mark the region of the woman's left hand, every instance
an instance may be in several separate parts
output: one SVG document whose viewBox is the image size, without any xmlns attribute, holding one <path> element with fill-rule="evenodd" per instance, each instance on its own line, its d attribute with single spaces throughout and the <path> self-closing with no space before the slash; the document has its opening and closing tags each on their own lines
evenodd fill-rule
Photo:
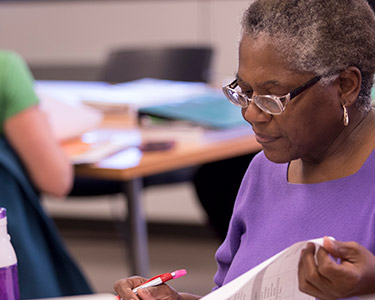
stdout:
<svg viewBox="0 0 375 300">
<path fill-rule="evenodd" d="M 329 300 L 375 293 L 375 256 L 366 248 L 355 242 L 345 242 L 335 241 L 325 238 L 324 241 L 324 248 L 320 247 L 317 252 L 316 261 L 314 257 L 315 249 L 315 245 L 311 243 L 302 251 L 298 269 L 299 289 L 303 292 L 311 295 L 320 299 Z M 341 260 L 340 263 L 335 262 L 330 255 Z"/>
</svg>

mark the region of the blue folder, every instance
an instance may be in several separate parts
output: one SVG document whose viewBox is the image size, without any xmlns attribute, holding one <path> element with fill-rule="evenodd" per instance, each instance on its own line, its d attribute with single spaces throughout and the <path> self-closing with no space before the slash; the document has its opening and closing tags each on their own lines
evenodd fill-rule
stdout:
<svg viewBox="0 0 375 300">
<path fill-rule="evenodd" d="M 170 120 L 176 120 L 187 121 L 193 124 L 215 129 L 227 129 L 235 127 L 248 125 L 248 123 L 243 119 L 240 108 L 235 106 L 228 101 L 225 96 L 219 93 L 210 93 L 197 96 L 173 103 L 144 107 L 140 108 L 138 111 L 140 118 L 144 115 Z"/>
</svg>

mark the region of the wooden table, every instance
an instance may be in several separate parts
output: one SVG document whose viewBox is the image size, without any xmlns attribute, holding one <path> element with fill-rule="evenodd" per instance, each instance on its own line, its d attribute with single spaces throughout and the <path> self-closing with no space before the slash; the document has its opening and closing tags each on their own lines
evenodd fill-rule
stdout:
<svg viewBox="0 0 375 300">
<path fill-rule="evenodd" d="M 136 166 L 125 168 L 121 167 L 121 163 L 110 168 L 104 166 L 100 163 L 92 165 L 80 165 L 76 166 L 76 172 L 77 176 L 81 176 L 97 178 L 120 180 L 124 182 L 124 191 L 127 197 L 128 216 L 130 236 L 129 247 L 133 274 L 145 276 L 149 276 L 149 266 L 148 243 L 146 223 L 143 213 L 141 194 L 142 189 L 141 180 L 142 177 L 181 168 L 225 159 L 259 151 L 261 147 L 256 141 L 249 125 L 249 133 L 239 137 L 227 138 L 219 140 L 208 141 L 203 137 L 200 141 L 195 140 L 185 141 L 178 139 L 174 147 L 170 150 L 149 152 L 144 152 Z M 120 129 L 137 128 L 133 118 L 127 118 L 119 114 L 106 117 L 102 125 L 103 127 Z M 63 147 L 67 148 L 78 141 L 68 141 Z"/>
</svg>

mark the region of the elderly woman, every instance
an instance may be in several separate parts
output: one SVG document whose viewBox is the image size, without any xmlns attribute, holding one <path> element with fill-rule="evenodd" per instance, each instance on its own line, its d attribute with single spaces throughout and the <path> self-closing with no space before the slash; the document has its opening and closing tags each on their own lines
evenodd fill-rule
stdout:
<svg viewBox="0 0 375 300">
<path fill-rule="evenodd" d="M 336 243 L 325 242 L 326 249 L 319 249 L 317 266 L 312 257 L 313 246 L 309 245 L 303 252 L 299 269 L 300 289 L 314 296 L 329 299 L 375 292 L 375 258 L 370 252 L 375 252 L 375 113 L 370 104 L 370 95 L 375 69 L 375 23 L 373 11 L 364 0 L 257 0 L 250 5 L 243 18 L 243 30 L 239 48 L 239 66 L 236 79 L 223 89 L 229 100 L 242 109 L 243 116 L 252 126 L 257 140 L 263 147 L 263 151 L 253 159 L 244 178 L 237 197 L 227 237 L 215 255 L 219 267 L 214 279 L 217 287 L 222 286 L 295 242 L 329 235 L 341 240 L 354 242 Z M 198 296 L 176 292 L 167 285 L 139 290 L 138 297 L 129 289 L 142 283 L 145 279 L 138 277 L 118 281 L 115 289 L 123 299 L 199 299 Z M 340 265 L 326 259 L 329 252 L 343 260 Z"/>
</svg>

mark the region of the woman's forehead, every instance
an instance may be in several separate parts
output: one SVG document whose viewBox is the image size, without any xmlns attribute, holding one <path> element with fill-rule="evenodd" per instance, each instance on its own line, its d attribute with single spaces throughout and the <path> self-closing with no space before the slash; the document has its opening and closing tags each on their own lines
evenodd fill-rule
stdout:
<svg viewBox="0 0 375 300">
<path fill-rule="evenodd" d="M 239 52 L 239 68 L 238 73 L 241 78 L 247 77 L 244 75 L 251 72 L 259 76 L 263 74 L 269 77 L 269 73 L 276 75 L 280 74 L 280 75 L 284 76 L 288 74 L 296 74 L 290 68 L 286 61 L 279 54 L 273 45 L 269 40 L 263 39 L 254 39 L 250 37 L 246 37 L 241 40 Z"/>
<path fill-rule="evenodd" d="M 276 47 L 274 46 L 274 42 L 272 39 L 264 37 L 256 37 L 256 38 L 249 36 L 243 36 L 240 43 L 239 52 L 239 58 L 247 59 L 252 63 L 257 63 L 265 65 L 272 62 L 273 63 L 277 62 L 278 64 L 282 64 L 286 66 L 286 62 L 278 52 Z"/>
<path fill-rule="evenodd" d="M 244 36 L 241 40 L 239 54 L 239 65 L 237 75 L 237 77 L 241 86 L 247 86 L 265 88 L 269 88 L 275 86 L 280 86 L 286 88 L 293 88 L 301 82 L 310 78 L 315 74 L 308 73 L 292 69 L 290 66 L 273 45 L 274 40 L 264 37 L 254 38 L 250 36 Z"/>
</svg>

